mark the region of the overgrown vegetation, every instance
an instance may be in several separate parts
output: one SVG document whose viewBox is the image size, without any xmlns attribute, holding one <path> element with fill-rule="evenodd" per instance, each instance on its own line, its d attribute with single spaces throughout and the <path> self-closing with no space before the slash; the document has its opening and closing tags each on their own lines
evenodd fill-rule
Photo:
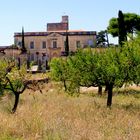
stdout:
<svg viewBox="0 0 140 140">
<path fill-rule="evenodd" d="M 122 30 L 125 30 L 123 34 L 124 36 L 127 32 L 127 36 L 129 33 L 133 35 L 131 36 L 135 35 L 139 30 L 140 32 L 140 15 L 138 15 L 134 13 L 123 13 L 123 15 L 122 15 L 124 19 L 123 24 L 122 26 L 125 28 L 123 29 L 122 28 L 119 24 L 120 24 L 120 19 L 118 16 L 118 18 L 114 18 L 116 17 L 111 18 L 109 22 L 108 31 L 113 37 L 117 37 L 119 34 L 119 28 L 121 28 Z M 118 23 L 118 19 L 119 18 L 119 21 Z M 120 12 L 122 12 L 121 9 Z M 122 18 L 121 21 L 122 23 Z"/>
<path fill-rule="evenodd" d="M 13 103 L 12 102 L 13 97 L 9 95 L 2 97 L 2 100 L 0 102 L 0 121 L 1 119 L 0 128 L 1 131 L 0 136 L 0 140 L 24 140 L 28 139 L 33 140 L 37 139 L 46 140 L 62 140 L 66 139 L 71 140 L 80 140 L 82 139 L 97 140 L 108 139 L 106 140 L 118 139 L 125 140 L 127 139 L 136 140 L 140 138 L 139 131 L 140 133 L 140 121 L 139 117 L 140 101 L 140 96 L 139 89 L 120 89 L 122 90 L 115 89 L 115 95 L 113 99 L 113 107 L 111 110 L 106 108 L 105 102 L 106 94 L 104 94 L 101 96 L 97 96 L 97 89 L 88 93 L 87 91 L 81 94 L 78 98 L 76 97 L 67 96 L 59 84 L 55 83 L 48 83 L 42 90 L 42 94 L 37 90 L 34 94 L 31 90 L 27 89 L 24 94 L 21 95 L 21 99 L 16 113 L 11 115 L 9 112 Z"/>
</svg>

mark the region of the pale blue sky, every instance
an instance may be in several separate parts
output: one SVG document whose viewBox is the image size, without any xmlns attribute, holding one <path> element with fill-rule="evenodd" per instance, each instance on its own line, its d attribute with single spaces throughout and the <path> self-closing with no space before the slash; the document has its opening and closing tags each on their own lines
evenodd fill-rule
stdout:
<svg viewBox="0 0 140 140">
<path fill-rule="evenodd" d="M 61 21 L 61 16 L 64 15 L 68 15 L 69 19 L 70 29 L 81 29 L 85 30 L 98 31 L 106 29 L 108 25 L 109 19 L 113 17 L 117 17 L 118 13 L 118 10 L 121 10 L 126 13 L 127 12 L 135 13 L 140 14 L 140 0 L 4 0 L 0 2 L 0 46 L 5 45 L 10 45 L 14 43 L 14 37 L 13 39 L 14 32 L 21 32 L 22 26 L 24 26 L 24 28 L 25 32 L 29 31 L 45 31 L 46 29 L 46 23 L 51 22 L 57 22 Z M 110 39 L 110 43 L 114 40 Z"/>
</svg>

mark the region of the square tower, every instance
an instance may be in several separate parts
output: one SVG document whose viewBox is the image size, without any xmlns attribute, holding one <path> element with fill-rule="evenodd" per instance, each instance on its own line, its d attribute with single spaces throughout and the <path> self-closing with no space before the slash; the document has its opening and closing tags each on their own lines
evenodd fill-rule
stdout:
<svg viewBox="0 0 140 140">
<path fill-rule="evenodd" d="M 69 23 L 68 25 L 69 20 L 68 22 L 68 16 L 64 15 L 66 16 L 62 16 L 62 21 L 58 23 L 48 23 L 47 26 L 47 31 L 59 31 L 62 30 L 60 31 L 64 30 L 65 30 L 65 31 L 69 29 Z"/>
</svg>

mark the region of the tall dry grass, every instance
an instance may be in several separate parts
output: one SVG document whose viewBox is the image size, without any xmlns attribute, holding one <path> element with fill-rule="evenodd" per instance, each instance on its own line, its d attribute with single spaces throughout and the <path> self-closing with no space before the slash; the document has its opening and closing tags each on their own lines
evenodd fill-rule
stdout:
<svg viewBox="0 0 140 140">
<path fill-rule="evenodd" d="M 113 98 L 113 105 L 112 109 L 106 109 L 106 94 L 101 97 L 96 96 L 96 93 L 92 94 L 84 93 L 77 97 L 71 97 L 64 93 L 60 86 L 49 82 L 43 90 L 43 94 L 37 93 L 39 92 L 32 93 L 32 91 L 28 90 L 21 96 L 20 103 L 17 110 L 16 114 L 12 114 L 8 111 L 11 109 L 13 103 L 11 99 L 14 97 L 10 96 L 4 96 L 0 102 L 0 140 L 140 140 L 140 97 L 139 93 L 129 94 L 125 95 L 121 94 L 125 91 L 119 91 L 122 93 L 116 94 Z"/>
</svg>

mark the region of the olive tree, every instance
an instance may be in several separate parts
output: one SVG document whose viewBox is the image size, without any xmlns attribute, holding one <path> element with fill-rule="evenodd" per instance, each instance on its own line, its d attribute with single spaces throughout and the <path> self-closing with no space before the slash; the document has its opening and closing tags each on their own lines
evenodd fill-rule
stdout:
<svg viewBox="0 0 140 140">
<path fill-rule="evenodd" d="M 21 94 L 28 88 L 36 90 L 41 90 L 38 84 L 42 81 L 46 82 L 48 79 L 31 80 L 30 79 L 31 74 L 27 74 L 26 66 L 23 64 L 21 68 L 19 70 L 18 68 L 15 60 L 11 60 L 3 58 L 0 62 L 0 91 L 1 95 L 3 95 L 9 91 L 15 96 L 15 100 L 14 105 L 12 109 L 12 113 L 14 113 L 16 111 L 19 101 L 20 94 Z"/>
</svg>

